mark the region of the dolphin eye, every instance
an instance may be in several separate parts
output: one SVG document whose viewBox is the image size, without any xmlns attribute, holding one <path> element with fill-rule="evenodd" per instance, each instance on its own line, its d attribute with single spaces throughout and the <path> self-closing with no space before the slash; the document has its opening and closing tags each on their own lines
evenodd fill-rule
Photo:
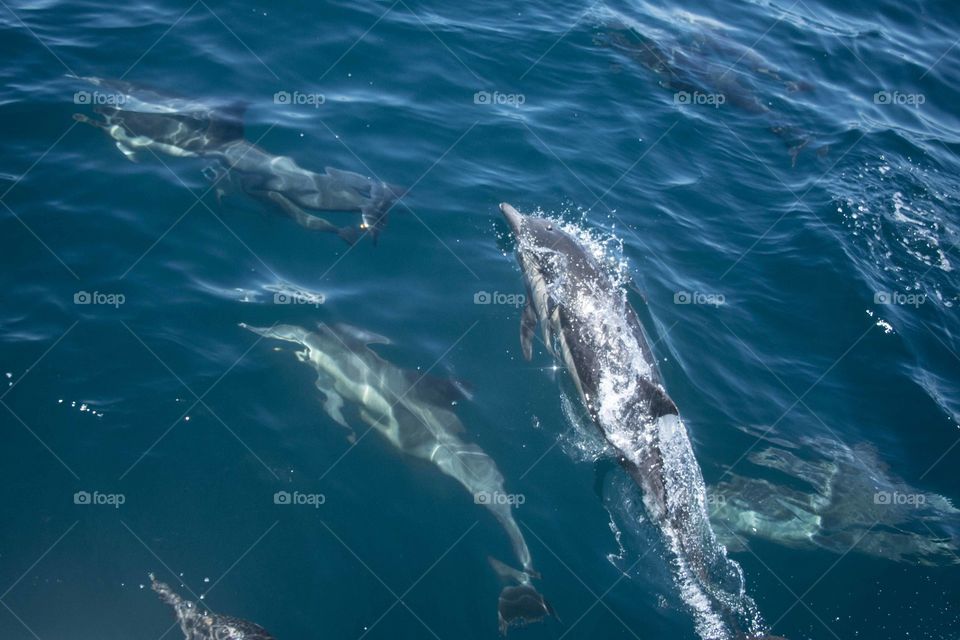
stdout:
<svg viewBox="0 0 960 640">
<path fill-rule="evenodd" d="M 553 230 L 553 226 L 552 224 L 548 224 L 547 226 L 547 230 L 551 231 Z"/>
</svg>

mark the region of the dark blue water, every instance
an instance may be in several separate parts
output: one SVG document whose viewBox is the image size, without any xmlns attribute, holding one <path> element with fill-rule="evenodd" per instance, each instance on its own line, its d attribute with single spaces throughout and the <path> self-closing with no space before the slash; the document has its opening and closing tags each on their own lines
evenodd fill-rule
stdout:
<svg viewBox="0 0 960 640">
<path fill-rule="evenodd" d="M 512 634 L 532 638 L 695 638 L 695 625 L 648 530 L 617 507 L 632 493 L 567 422 L 546 353 L 524 362 L 517 338 L 520 308 L 473 303 L 477 292 L 522 293 L 523 286 L 497 202 L 569 220 L 618 246 L 636 284 L 635 302 L 654 341 L 666 387 L 684 417 L 715 506 L 714 528 L 743 568 L 747 589 L 774 633 L 790 638 L 958 638 L 958 524 L 960 322 L 957 318 L 960 16 L 949 2 L 540 2 L 467 5 L 433 2 L 286 3 L 62 2 L 3 3 L 0 198 L 0 371 L 4 376 L 0 457 L 0 638 L 173 638 L 170 613 L 144 586 L 148 570 L 219 611 L 257 621 L 279 638 L 494 637 L 498 583 L 486 556 L 509 559 L 509 544 L 494 520 L 452 481 L 373 436 L 352 447 L 322 408 L 312 373 L 284 345 L 258 339 L 237 324 L 347 322 L 392 339 L 379 353 L 396 365 L 469 381 L 474 398 L 456 407 L 470 438 L 495 458 L 510 490 L 526 496 L 515 512 L 543 578 L 536 582 L 560 616 Z M 200 160 L 147 155 L 131 164 L 103 133 L 70 118 L 92 110 L 73 96 L 89 87 L 67 75 L 119 78 L 184 97 L 247 102 L 246 137 L 317 172 L 329 165 L 411 187 L 376 246 L 311 233 L 249 198 L 211 193 Z M 321 293 L 323 305 L 275 304 L 278 285 Z M 277 490 L 325 495 L 321 507 L 274 504 Z M 323 105 L 275 103 L 276 92 L 323 95 Z M 77 292 L 104 293 L 123 304 L 74 304 Z M 84 491 L 124 504 L 74 504 Z M 346 225 L 355 214 L 329 214 Z"/>
</svg>

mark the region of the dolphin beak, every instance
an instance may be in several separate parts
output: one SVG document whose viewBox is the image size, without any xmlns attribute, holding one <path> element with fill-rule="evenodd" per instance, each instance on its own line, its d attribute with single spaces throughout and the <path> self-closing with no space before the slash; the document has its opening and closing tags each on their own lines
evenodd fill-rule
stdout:
<svg viewBox="0 0 960 640">
<path fill-rule="evenodd" d="M 521 225 L 522 225 L 523 217 L 513 206 L 507 203 L 502 203 L 499 205 L 500 210 L 515 236 L 519 237 Z"/>
</svg>

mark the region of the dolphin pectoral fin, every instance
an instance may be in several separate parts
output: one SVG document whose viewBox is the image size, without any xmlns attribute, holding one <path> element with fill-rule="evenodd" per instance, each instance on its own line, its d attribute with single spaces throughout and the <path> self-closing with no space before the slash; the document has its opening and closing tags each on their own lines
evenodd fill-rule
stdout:
<svg viewBox="0 0 960 640">
<path fill-rule="evenodd" d="M 126 158 L 132 162 L 137 163 L 140 161 L 135 151 L 120 141 L 116 142 L 116 147 L 123 153 Z"/>
<path fill-rule="evenodd" d="M 251 195 L 265 198 L 277 206 L 285 213 L 295 220 L 298 224 L 308 229 L 334 233 L 340 237 L 349 244 L 353 244 L 356 240 L 356 230 L 349 227 L 341 228 L 320 217 L 308 213 L 294 203 L 284 195 L 276 191 L 259 191 L 251 190 L 247 192 Z"/>
<path fill-rule="evenodd" d="M 403 371 L 409 385 L 407 392 L 416 397 L 438 405 L 450 405 L 460 401 L 473 399 L 472 391 L 467 383 L 459 380 L 426 374 L 421 374 L 415 370 Z"/>
<path fill-rule="evenodd" d="M 212 164 L 204 167 L 201 171 L 201 173 L 205 179 L 214 184 L 219 182 L 228 178 L 230 174 L 229 169 Z"/>
<path fill-rule="evenodd" d="M 342 409 L 344 405 L 344 401 L 341 395 L 334 391 L 330 390 L 324 391 L 325 397 L 323 405 L 325 411 L 333 420 L 343 427 L 350 429 L 348 424 L 342 413 Z"/>
<path fill-rule="evenodd" d="M 73 119 L 78 122 L 84 123 L 94 127 L 106 130 L 108 127 L 107 123 L 101 121 L 92 119 L 83 114 L 77 113 L 73 115 Z"/>
<path fill-rule="evenodd" d="M 340 426 L 348 431 L 347 440 L 352 444 L 356 442 L 356 435 L 353 429 L 347 422 L 342 412 L 344 404 L 344 400 L 341 394 L 331 387 L 325 385 L 323 378 L 319 378 L 316 382 L 316 386 L 323 396 L 323 408 L 329 417 Z"/>
<path fill-rule="evenodd" d="M 526 361 L 531 361 L 532 357 L 533 340 L 538 320 L 528 289 L 527 301 L 522 314 L 520 335 L 521 345 L 523 356 Z"/>
</svg>

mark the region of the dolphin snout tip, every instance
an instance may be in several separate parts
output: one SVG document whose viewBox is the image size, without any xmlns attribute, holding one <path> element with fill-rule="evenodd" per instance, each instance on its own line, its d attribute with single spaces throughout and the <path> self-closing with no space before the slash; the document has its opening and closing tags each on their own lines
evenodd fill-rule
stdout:
<svg viewBox="0 0 960 640">
<path fill-rule="evenodd" d="M 500 211 L 514 232 L 518 232 L 522 216 L 512 205 L 503 201 L 499 206 Z"/>
</svg>

